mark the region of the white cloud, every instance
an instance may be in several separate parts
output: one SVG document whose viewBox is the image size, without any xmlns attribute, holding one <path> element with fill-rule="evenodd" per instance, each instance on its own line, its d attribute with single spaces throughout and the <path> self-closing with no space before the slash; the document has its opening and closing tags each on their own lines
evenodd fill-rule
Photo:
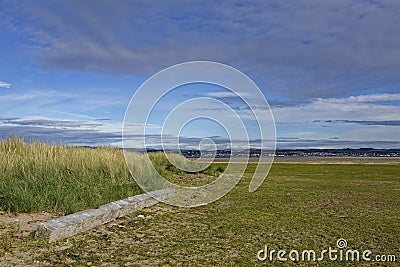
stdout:
<svg viewBox="0 0 400 267">
<path fill-rule="evenodd" d="M 316 147 L 323 148 L 325 145 L 331 147 L 383 147 L 387 148 L 399 147 L 399 127 L 396 122 L 400 120 L 400 107 L 397 102 L 400 98 L 400 94 L 369 94 L 371 95 L 352 96 L 344 98 L 319 98 L 314 100 L 307 104 L 272 108 L 275 119 L 277 123 L 278 136 L 283 138 L 290 137 L 301 138 L 288 145 L 294 147 Z M 310 142 L 302 143 L 303 139 L 310 139 Z M 335 135 L 336 140 L 328 140 Z"/>
<path fill-rule="evenodd" d="M 352 96 L 345 98 L 326 98 L 328 99 L 318 98 L 317 101 L 318 101 L 326 103 L 336 103 L 340 104 L 359 103 L 375 102 L 386 101 L 396 101 L 400 100 L 400 94 L 396 93 L 391 94 L 387 93 L 383 93 L 385 94 L 376 94 L 366 95 Z"/>
<path fill-rule="evenodd" d="M 0 81 L 0 88 L 9 88 L 13 85 L 11 84 L 6 82 Z"/>
<path fill-rule="evenodd" d="M 370 95 L 352 96 L 345 98 L 319 98 L 307 104 L 300 105 L 289 107 L 282 107 L 272 108 L 275 119 L 279 123 L 309 123 L 318 120 L 324 121 L 325 120 L 400 120 L 400 106 L 395 103 L 390 106 L 390 101 L 396 101 L 400 100 L 400 94 L 372 94 Z M 379 103 L 382 101 L 389 101 L 389 105 L 388 103 Z"/>
<path fill-rule="evenodd" d="M 240 97 L 250 96 L 250 93 L 241 91 L 235 93 L 230 91 L 225 91 L 227 92 L 211 92 L 206 94 L 211 97 L 221 98 L 225 98 Z"/>
</svg>

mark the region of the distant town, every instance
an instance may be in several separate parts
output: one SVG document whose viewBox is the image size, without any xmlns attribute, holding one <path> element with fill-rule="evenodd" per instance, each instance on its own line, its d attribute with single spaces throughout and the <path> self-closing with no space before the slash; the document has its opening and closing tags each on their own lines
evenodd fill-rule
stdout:
<svg viewBox="0 0 400 267">
<path fill-rule="evenodd" d="M 264 156 L 285 157 L 400 157 L 400 149 L 386 149 L 364 148 L 355 149 L 349 148 L 342 149 L 277 149 L 275 152 L 258 149 L 242 150 L 234 150 L 226 149 L 214 151 L 185 150 L 178 151 L 170 150 L 164 150 L 165 152 L 178 153 L 182 153 L 185 157 L 190 158 L 210 157 L 223 158 L 235 157 L 236 158 L 247 157 L 248 153 L 251 158 L 258 158 L 262 153 Z M 154 149 L 152 148 L 144 149 L 126 148 L 127 151 L 146 152 L 157 152 L 164 151 L 161 149 Z M 88 147 L 92 149 L 96 147 Z"/>
<path fill-rule="evenodd" d="M 241 150 L 240 151 L 234 150 L 217 150 L 215 157 L 223 158 L 228 157 L 247 157 L 249 152 L 250 157 L 260 157 L 261 153 L 266 156 L 285 157 L 400 157 L 400 149 L 385 149 L 363 148 L 357 149 L 279 149 L 274 152 L 268 151 L 262 151 L 259 149 L 250 149 L 250 152 Z M 201 156 L 206 157 L 211 157 L 216 153 L 211 151 L 205 152 L 204 151 L 202 156 L 201 152 L 197 150 L 185 150 L 181 152 L 185 157 L 192 158 L 197 158 Z"/>
</svg>

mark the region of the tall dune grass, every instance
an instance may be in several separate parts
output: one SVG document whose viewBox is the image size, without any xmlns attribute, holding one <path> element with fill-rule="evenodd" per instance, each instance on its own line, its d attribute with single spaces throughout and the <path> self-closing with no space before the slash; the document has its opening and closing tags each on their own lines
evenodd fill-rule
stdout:
<svg viewBox="0 0 400 267">
<path fill-rule="evenodd" d="M 57 212 L 67 214 L 90 208 L 96 208 L 103 204 L 138 194 L 143 192 L 132 177 L 125 162 L 123 151 L 117 148 L 105 147 L 92 148 L 74 147 L 68 147 L 64 145 L 47 144 L 33 141 L 27 143 L 16 137 L 11 137 L 0 142 L 0 210 L 17 213 L 24 212 L 38 212 L 42 211 Z M 170 163 L 163 152 L 149 154 L 155 169 L 165 178 L 176 183 L 176 177 L 184 176 L 188 173 L 177 168 Z M 132 164 L 135 173 L 146 179 L 151 173 L 144 159 L 145 155 L 135 152 L 129 152 L 129 164 Z M 224 170 L 219 167 L 210 166 L 198 173 L 214 176 Z M 170 155 L 177 160 L 184 160 L 182 155 Z M 188 185 L 198 185 L 190 182 Z"/>
<path fill-rule="evenodd" d="M 182 166 L 186 171 L 180 169 L 176 167 L 169 161 L 164 152 L 157 152 L 153 153 L 149 153 L 149 157 L 158 172 L 164 177 L 169 177 L 172 175 L 185 175 L 189 173 L 197 173 L 209 175 L 213 176 L 217 176 L 224 171 L 224 167 L 220 166 L 211 165 L 205 168 L 204 164 L 195 162 L 191 162 L 187 160 L 180 154 L 169 154 L 168 156 L 173 162 L 177 162 L 179 166 Z M 199 169 L 202 171 L 194 171 Z M 189 171 L 192 169 L 193 171 Z"/>
<path fill-rule="evenodd" d="M 124 160 L 123 153 L 120 149 L 104 147 L 94 149 L 78 147 L 69 147 L 62 145 L 50 145 L 38 142 L 26 143 L 20 139 L 13 137 L 0 142 L 0 209 L 14 213 L 41 211 L 61 212 L 67 214 L 88 208 L 97 207 L 105 203 L 138 194 L 142 192 L 131 176 Z"/>
</svg>

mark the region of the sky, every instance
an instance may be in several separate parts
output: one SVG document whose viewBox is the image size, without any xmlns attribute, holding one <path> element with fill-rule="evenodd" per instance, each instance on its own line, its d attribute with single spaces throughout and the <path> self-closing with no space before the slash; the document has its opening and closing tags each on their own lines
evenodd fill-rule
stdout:
<svg viewBox="0 0 400 267">
<path fill-rule="evenodd" d="M 123 120 L 130 100 L 143 82 L 166 67 L 189 61 L 210 61 L 223 63 L 240 70 L 256 83 L 269 103 L 276 123 L 277 148 L 400 148 L 400 15 L 400 0 L 346 0 L 324 1 L 317 0 L 279 1 L 109 1 L 100 0 L 36 1 L 0 0 L 0 139 L 15 134 L 24 138 L 78 145 L 104 145 L 121 146 Z M 195 97 L 210 97 L 226 103 L 241 115 L 246 116 L 246 108 L 224 88 L 203 84 L 194 84 L 178 88 L 160 102 L 146 128 L 157 146 L 164 119 L 175 105 Z M 229 136 L 219 123 L 199 119 L 184 126 L 179 136 L 183 148 L 196 148 L 203 138 L 211 138 L 220 148 L 229 146 Z M 243 119 L 252 143 L 259 137 L 250 120 Z M 216 109 L 212 101 L 187 111 Z M 135 132 L 136 124 L 131 124 L 131 138 L 139 140 L 141 135 Z M 166 136 L 173 139 L 172 133 Z"/>
</svg>

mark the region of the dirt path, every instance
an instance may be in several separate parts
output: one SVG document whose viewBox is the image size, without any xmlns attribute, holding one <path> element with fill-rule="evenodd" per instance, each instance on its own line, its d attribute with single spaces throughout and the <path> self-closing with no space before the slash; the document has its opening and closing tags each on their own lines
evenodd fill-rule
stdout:
<svg viewBox="0 0 400 267">
<path fill-rule="evenodd" d="M 23 252 L 15 249 L 15 245 L 21 240 L 35 231 L 40 223 L 51 219 L 60 216 L 59 214 L 53 214 L 45 212 L 39 213 L 23 213 L 16 215 L 0 211 L 0 266 L 25 266 L 25 262 L 24 259 L 32 257 L 29 253 Z"/>
<path fill-rule="evenodd" d="M 5 229 L 5 226 L 12 227 L 17 229 L 14 235 L 23 236 L 27 235 L 36 229 L 39 223 L 50 220 L 52 218 L 57 217 L 57 214 L 53 214 L 45 212 L 39 213 L 23 213 L 16 215 L 8 213 L 0 212 L 0 227 Z"/>
</svg>

